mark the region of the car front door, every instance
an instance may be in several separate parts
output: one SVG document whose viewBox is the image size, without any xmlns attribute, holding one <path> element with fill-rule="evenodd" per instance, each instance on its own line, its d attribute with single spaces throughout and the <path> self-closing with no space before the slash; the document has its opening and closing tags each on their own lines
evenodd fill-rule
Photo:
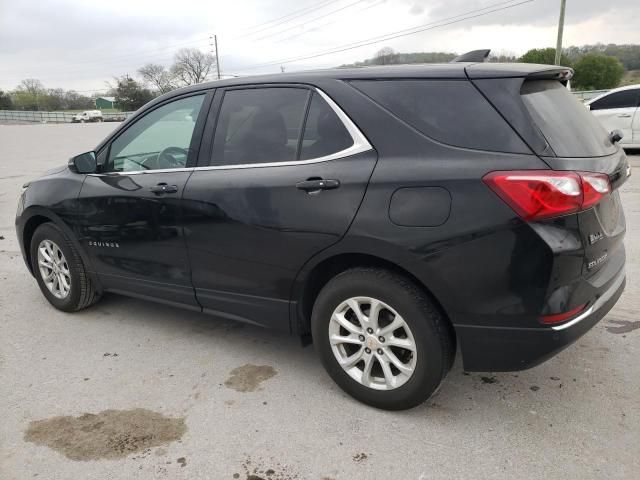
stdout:
<svg viewBox="0 0 640 480">
<path fill-rule="evenodd" d="M 160 298 L 166 302 L 199 308 L 192 287 L 181 218 L 180 197 L 196 162 L 201 129 L 206 117 L 206 105 L 211 95 L 202 93 L 173 100 L 161 105 L 142 116 L 114 138 L 98 156 L 106 160 L 99 173 L 87 176 L 79 197 L 79 233 L 89 251 L 93 266 L 106 289 L 136 296 Z"/>
<path fill-rule="evenodd" d="M 184 222 L 194 285 L 198 300 L 205 310 L 225 317 L 285 330 L 289 330 L 289 302 L 292 283 L 301 266 L 316 253 L 338 241 L 346 232 L 358 209 L 378 156 L 357 128 L 340 108 L 322 92 L 297 85 L 218 90 L 205 132 L 215 129 L 211 148 L 206 149 L 204 138 L 198 167 L 187 183 L 183 198 Z"/>
<path fill-rule="evenodd" d="M 635 118 L 638 114 L 638 106 L 640 102 L 640 88 L 635 89 L 629 89 L 611 93 L 591 103 L 590 108 L 593 113 L 600 121 L 608 132 L 618 129 L 623 132 L 623 138 L 620 142 L 621 145 L 637 143 L 639 132 L 634 132 L 633 125 L 640 124 Z"/>
</svg>

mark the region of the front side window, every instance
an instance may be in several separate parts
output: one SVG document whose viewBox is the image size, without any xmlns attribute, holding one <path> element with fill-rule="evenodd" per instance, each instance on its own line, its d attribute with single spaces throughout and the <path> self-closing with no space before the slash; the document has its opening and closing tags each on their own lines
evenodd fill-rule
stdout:
<svg viewBox="0 0 640 480">
<path fill-rule="evenodd" d="M 152 111 L 133 124 L 112 142 L 107 165 L 107 172 L 125 172 L 177 168 L 181 168 L 186 166 L 191 141 L 197 118 L 203 103 L 204 94 L 173 101 Z"/>
<path fill-rule="evenodd" d="M 614 93 L 607 95 L 596 101 L 590 104 L 590 109 L 594 110 L 621 108 L 633 108 L 637 107 L 640 100 L 640 89 L 631 89 Z"/>
</svg>

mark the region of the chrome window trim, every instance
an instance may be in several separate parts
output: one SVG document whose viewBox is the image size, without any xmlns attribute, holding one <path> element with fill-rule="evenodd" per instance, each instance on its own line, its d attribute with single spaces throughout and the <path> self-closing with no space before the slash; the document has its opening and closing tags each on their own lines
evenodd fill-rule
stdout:
<svg viewBox="0 0 640 480">
<path fill-rule="evenodd" d="M 323 98 L 338 117 L 347 130 L 353 140 L 353 144 L 348 148 L 332 154 L 311 159 L 280 162 L 254 163 L 250 164 L 219 165 L 183 168 L 143 170 L 120 172 L 109 172 L 93 174 L 88 174 L 92 176 L 115 175 L 129 175 L 162 173 L 195 171 L 222 170 L 290 166 L 312 164 L 330 161 L 368 151 L 372 150 L 373 148 L 364 135 L 340 107 L 326 94 L 321 90 L 316 87 L 312 89 Z"/>
</svg>

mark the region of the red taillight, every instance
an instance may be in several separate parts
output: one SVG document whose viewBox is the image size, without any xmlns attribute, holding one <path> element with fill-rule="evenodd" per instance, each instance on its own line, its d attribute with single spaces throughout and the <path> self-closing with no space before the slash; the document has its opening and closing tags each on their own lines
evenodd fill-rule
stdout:
<svg viewBox="0 0 640 480">
<path fill-rule="evenodd" d="M 610 193 L 610 184 L 607 176 L 597 173 L 543 170 L 533 170 L 529 171 L 504 171 L 492 172 L 483 177 L 484 182 L 524 220 L 536 220 L 570 214 L 590 207 L 600 201 L 604 195 Z"/>
<path fill-rule="evenodd" d="M 584 310 L 587 304 L 584 304 L 569 311 L 561 313 L 549 315 L 544 315 L 539 318 L 539 321 L 544 324 L 555 324 L 563 322 L 575 316 Z"/>
</svg>

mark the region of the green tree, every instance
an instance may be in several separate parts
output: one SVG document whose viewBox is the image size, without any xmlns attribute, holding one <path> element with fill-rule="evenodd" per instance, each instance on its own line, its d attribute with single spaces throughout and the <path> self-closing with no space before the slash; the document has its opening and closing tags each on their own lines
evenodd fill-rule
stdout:
<svg viewBox="0 0 640 480">
<path fill-rule="evenodd" d="M 8 92 L 4 92 L 0 89 L 0 109 L 9 110 L 13 109 L 13 103 L 11 97 Z"/>
<path fill-rule="evenodd" d="M 553 65 L 555 61 L 556 48 L 545 48 L 543 49 L 532 49 L 526 52 L 518 61 L 525 63 L 546 64 Z M 571 60 L 562 52 L 560 63 L 563 66 L 571 66 Z"/>
<path fill-rule="evenodd" d="M 133 79 L 127 76 L 123 76 L 123 77 L 116 79 L 117 85 L 115 89 L 115 100 L 119 107 L 124 111 L 133 111 L 138 109 L 155 97 L 149 89 L 143 87 Z"/>
<path fill-rule="evenodd" d="M 576 62 L 574 66 L 575 73 L 572 82 L 572 86 L 577 89 L 588 90 L 610 89 L 618 86 L 624 74 L 624 68 L 619 59 L 601 54 L 590 53 L 585 55 Z"/>
</svg>

